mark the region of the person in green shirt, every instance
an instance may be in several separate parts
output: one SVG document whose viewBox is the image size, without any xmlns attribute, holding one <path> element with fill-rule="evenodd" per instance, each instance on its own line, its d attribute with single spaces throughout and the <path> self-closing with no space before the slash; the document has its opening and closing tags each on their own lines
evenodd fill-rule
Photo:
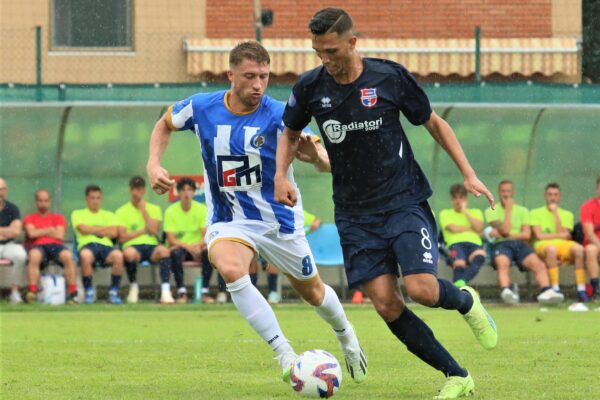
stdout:
<svg viewBox="0 0 600 400">
<path fill-rule="evenodd" d="M 84 303 L 89 304 L 94 303 L 96 298 L 92 283 L 93 269 L 96 264 L 104 267 L 112 264 L 111 284 L 108 301 L 113 304 L 122 304 L 118 292 L 123 271 L 123 253 L 114 247 L 113 240 L 118 238 L 117 220 L 114 213 L 101 209 L 102 193 L 101 188 L 96 185 L 88 185 L 85 190 L 85 197 L 87 208 L 74 210 L 71 215 L 71 222 L 75 231 L 82 273 L 82 279 L 85 292 Z"/>
<path fill-rule="evenodd" d="M 453 208 L 441 210 L 439 217 L 444 239 L 449 250 L 453 271 L 453 282 L 458 287 L 464 286 L 475 277 L 484 263 L 486 253 L 482 246 L 482 240 L 481 236 L 484 228 L 483 213 L 478 209 L 468 208 L 468 193 L 463 184 L 458 183 L 451 186 L 450 192 Z"/>
<path fill-rule="evenodd" d="M 571 232 L 574 227 L 574 217 L 572 213 L 559 207 L 561 192 L 558 183 L 549 183 L 545 189 L 544 195 L 546 204 L 531 211 L 531 223 L 535 239 L 534 250 L 546 262 L 551 284 L 555 290 L 559 292 L 559 262 L 565 265 L 574 263 L 576 282 L 580 304 L 574 306 L 578 308 L 587 308 L 584 303 L 588 301 L 588 297 L 586 293 L 586 272 L 584 266 L 584 247 L 571 239 Z"/>
<path fill-rule="evenodd" d="M 183 261 L 190 261 L 201 262 L 203 279 L 202 298 L 203 303 L 214 303 L 214 298 L 208 295 L 210 279 L 212 275 L 213 269 L 208 258 L 208 252 L 204 239 L 207 210 L 206 205 L 193 200 L 196 189 L 196 182 L 189 178 L 182 178 L 176 185 L 179 197 L 179 201 L 169 206 L 165 212 L 164 226 L 167 242 L 170 247 L 172 268 L 178 290 L 177 303 L 186 303 L 188 299 L 187 292 L 184 282 Z M 162 284 L 161 295 L 161 303 L 168 303 L 173 302 L 168 282 Z"/>
<path fill-rule="evenodd" d="M 540 291 L 537 297 L 538 302 L 545 304 L 555 304 L 564 301 L 564 296 L 551 288 L 545 264 L 532 250 L 528 243 L 531 238 L 531 230 L 528 210 L 524 207 L 514 203 L 514 186 L 511 180 L 502 180 L 499 185 L 499 192 L 500 202 L 495 209 L 489 208 L 485 210 L 485 217 L 491 228 L 487 236 L 494 241 L 491 248 L 493 256 L 493 266 L 497 271 L 499 285 L 501 289 L 501 299 L 508 304 L 518 303 L 520 297 L 510 289 L 510 282 L 509 269 L 513 261 L 521 271 L 532 271 L 535 275 L 535 279 Z"/>
<path fill-rule="evenodd" d="M 159 206 L 146 202 L 144 198 L 146 191 L 146 182 L 141 176 L 134 176 L 129 180 L 130 196 L 130 201 L 117 209 L 116 214 L 118 225 L 119 241 L 123 250 L 125 267 L 130 284 L 129 293 L 127 297 L 127 303 L 138 303 L 139 289 L 137 282 L 137 267 L 139 262 L 145 262 L 158 263 L 161 271 L 161 277 L 166 274 L 168 283 L 171 267 L 170 250 L 158 242 L 158 236 L 162 219 L 162 212 Z"/>
</svg>

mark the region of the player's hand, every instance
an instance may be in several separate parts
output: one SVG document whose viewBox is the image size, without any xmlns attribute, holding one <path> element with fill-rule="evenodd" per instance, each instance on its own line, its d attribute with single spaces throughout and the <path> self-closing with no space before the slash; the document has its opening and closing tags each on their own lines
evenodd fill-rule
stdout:
<svg viewBox="0 0 600 400">
<path fill-rule="evenodd" d="M 558 205 L 554 203 L 551 203 L 548 205 L 548 209 L 553 213 L 557 212 L 558 206 Z"/>
<path fill-rule="evenodd" d="M 297 199 L 295 187 L 291 183 L 287 178 L 276 178 L 274 183 L 275 189 L 274 197 L 276 201 L 285 205 L 292 207 L 296 205 Z"/>
<path fill-rule="evenodd" d="M 489 202 L 491 208 L 494 209 L 495 205 L 495 201 L 493 196 L 486 186 L 474 175 L 471 177 L 465 177 L 464 181 L 464 185 L 466 189 L 476 197 L 480 197 L 482 194 L 486 196 Z"/>
<path fill-rule="evenodd" d="M 157 194 L 161 195 L 165 193 L 175 184 L 174 180 L 170 178 L 168 171 L 159 165 L 154 166 L 148 166 L 147 171 L 150 181 L 151 187 Z"/>
<path fill-rule="evenodd" d="M 316 142 L 313 141 L 311 136 L 307 135 L 301 135 L 299 139 L 297 152 L 295 157 L 304 162 L 313 164 L 318 161 L 319 155 L 317 147 Z"/>
</svg>

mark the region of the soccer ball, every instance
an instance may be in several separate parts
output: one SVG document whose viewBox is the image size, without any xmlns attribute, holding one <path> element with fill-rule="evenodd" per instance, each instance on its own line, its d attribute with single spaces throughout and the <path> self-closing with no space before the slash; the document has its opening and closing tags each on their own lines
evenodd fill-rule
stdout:
<svg viewBox="0 0 600 400">
<path fill-rule="evenodd" d="M 310 350 L 301 354 L 297 357 L 292 365 L 291 372 L 291 387 L 299 394 L 306 397 L 313 397 L 328 398 L 334 395 L 341 385 L 342 381 L 342 371 L 338 360 L 331 354 L 323 350 Z"/>
</svg>

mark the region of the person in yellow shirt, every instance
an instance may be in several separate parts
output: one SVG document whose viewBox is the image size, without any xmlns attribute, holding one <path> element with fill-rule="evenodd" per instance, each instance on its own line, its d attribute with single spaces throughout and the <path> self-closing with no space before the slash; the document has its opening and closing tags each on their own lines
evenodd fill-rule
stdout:
<svg viewBox="0 0 600 400">
<path fill-rule="evenodd" d="M 584 247 L 571 239 L 571 232 L 574 227 L 574 217 L 572 213 L 559 207 L 561 195 L 560 186 L 556 183 L 550 183 L 546 186 L 544 194 L 546 205 L 535 209 L 531 211 L 531 223 L 534 235 L 534 251 L 546 262 L 551 284 L 554 290 L 559 291 L 559 263 L 566 265 L 573 263 L 574 267 L 579 300 L 580 304 L 576 304 L 574 308 L 587 309 L 584 303 L 588 301 L 585 285 L 586 281 L 586 272 L 584 266 Z"/>
<path fill-rule="evenodd" d="M 95 264 L 105 267 L 112 264 L 111 284 L 108 301 L 113 304 L 122 304 L 118 292 L 123 271 L 123 253 L 114 247 L 113 240 L 118 238 L 117 220 L 114 213 L 101 209 L 102 193 L 101 188 L 96 185 L 88 185 L 85 190 L 86 208 L 72 211 L 71 222 L 75 231 L 82 272 L 82 279 L 85 292 L 84 303 L 89 304 L 94 303 L 96 298 L 92 283 L 93 269 Z"/>
<path fill-rule="evenodd" d="M 489 239 L 493 240 L 492 247 L 493 267 L 497 270 L 498 281 L 501 291 L 501 299 L 508 304 L 518 303 L 520 297 L 510 289 L 509 269 L 513 261 L 521 271 L 529 270 L 535 274 L 535 279 L 540 291 L 537 297 L 538 302 L 545 304 L 554 304 L 562 302 L 565 298 L 562 294 L 553 290 L 550 284 L 546 266 L 542 261 L 533 251 L 528 243 L 531 238 L 531 230 L 528 210 L 524 207 L 516 204 L 513 199 L 514 193 L 514 186 L 511 180 L 502 180 L 499 185 L 499 191 L 500 203 L 494 209 L 490 208 L 485 210 L 485 217 L 491 229 L 487 235 Z"/>
<path fill-rule="evenodd" d="M 146 182 L 141 176 L 134 176 L 129 180 L 130 200 L 116 211 L 116 215 L 118 223 L 119 241 L 123 249 L 125 268 L 130 284 L 129 293 L 127 297 L 127 303 L 137 303 L 139 298 L 139 289 L 137 281 L 137 263 L 146 261 L 159 264 L 161 276 L 166 275 L 168 283 L 171 267 L 170 250 L 158 242 L 158 237 L 162 220 L 162 212 L 159 206 L 146 202 L 144 198 L 146 191 Z"/>
<path fill-rule="evenodd" d="M 205 205 L 193 199 L 196 189 L 196 182 L 189 178 L 182 178 L 176 186 L 180 200 L 168 207 L 165 213 L 164 230 L 171 253 L 171 265 L 178 290 L 177 303 L 186 303 L 188 299 L 187 290 L 184 283 L 183 261 L 200 261 L 202 265 L 203 284 L 202 293 L 202 303 L 213 303 L 215 299 L 208 295 L 209 285 L 213 270 L 208 258 L 208 253 L 204 237 L 206 230 L 206 223 L 207 209 Z M 161 303 L 165 304 L 174 302 L 168 281 L 163 283 L 161 289 Z"/>
<path fill-rule="evenodd" d="M 484 263 L 486 253 L 482 246 L 482 234 L 484 226 L 483 213 L 478 209 L 468 208 L 468 193 L 464 185 L 459 183 L 451 186 L 450 190 L 451 200 L 453 207 L 449 209 L 445 209 L 440 212 L 440 225 L 442 229 L 444 239 L 449 250 L 452 263 L 454 284 L 458 287 L 462 287 L 475 277 Z"/>
</svg>

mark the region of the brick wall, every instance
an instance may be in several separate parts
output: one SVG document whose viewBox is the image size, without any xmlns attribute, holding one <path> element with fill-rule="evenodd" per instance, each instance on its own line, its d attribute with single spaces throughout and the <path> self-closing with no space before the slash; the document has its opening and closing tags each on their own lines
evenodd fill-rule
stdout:
<svg viewBox="0 0 600 400">
<path fill-rule="evenodd" d="M 262 0 L 262 9 L 272 9 L 275 14 L 273 26 L 263 29 L 263 38 L 276 37 L 303 38 L 308 37 L 307 23 L 316 11 L 326 6 L 336 6 L 344 8 L 353 17 L 356 29 L 363 37 L 382 38 L 450 38 L 473 37 L 475 25 L 481 25 L 484 36 L 497 38 L 510 37 L 551 37 L 553 33 L 552 16 L 552 0 L 353 0 L 337 1 L 305 0 Z M 207 0 L 207 38 L 254 38 L 253 11 L 253 1 Z"/>
</svg>

